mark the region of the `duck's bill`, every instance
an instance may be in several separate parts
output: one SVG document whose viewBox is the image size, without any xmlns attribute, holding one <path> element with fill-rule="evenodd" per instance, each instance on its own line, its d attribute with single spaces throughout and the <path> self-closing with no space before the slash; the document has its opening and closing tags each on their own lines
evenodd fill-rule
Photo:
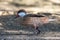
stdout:
<svg viewBox="0 0 60 40">
<path fill-rule="evenodd" d="M 21 17 L 23 17 L 27 14 L 25 12 L 21 12 L 17 14 Z"/>
</svg>

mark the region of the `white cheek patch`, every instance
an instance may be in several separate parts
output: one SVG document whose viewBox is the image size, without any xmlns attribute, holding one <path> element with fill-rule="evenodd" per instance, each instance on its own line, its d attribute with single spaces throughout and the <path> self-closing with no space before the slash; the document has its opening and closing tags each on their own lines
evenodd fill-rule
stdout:
<svg viewBox="0 0 60 40">
<path fill-rule="evenodd" d="M 23 12 L 18 13 L 19 16 L 24 17 L 26 14 Z"/>
</svg>

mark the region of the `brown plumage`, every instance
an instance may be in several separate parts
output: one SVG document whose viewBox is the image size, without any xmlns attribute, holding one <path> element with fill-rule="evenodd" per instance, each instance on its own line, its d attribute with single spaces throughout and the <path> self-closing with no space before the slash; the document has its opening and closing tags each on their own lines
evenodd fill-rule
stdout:
<svg viewBox="0 0 60 40">
<path fill-rule="evenodd" d="M 48 18 L 44 16 L 40 15 L 41 16 L 35 15 L 31 16 L 33 15 L 29 16 L 27 16 L 23 18 L 23 20 L 21 24 L 25 26 L 29 26 L 28 27 L 30 26 L 37 30 L 38 31 L 37 34 L 41 33 L 39 32 L 41 31 L 37 28 L 41 26 L 39 25 L 42 25 L 48 23 Z"/>
<path fill-rule="evenodd" d="M 30 25 L 32 25 L 36 30 L 36 26 L 37 27 L 40 25 L 44 25 L 42 24 L 48 23 L 48 18 L 46 17 L 25 17 L 22 22 L 21 24 L 25 26 Z"/>
</svg>

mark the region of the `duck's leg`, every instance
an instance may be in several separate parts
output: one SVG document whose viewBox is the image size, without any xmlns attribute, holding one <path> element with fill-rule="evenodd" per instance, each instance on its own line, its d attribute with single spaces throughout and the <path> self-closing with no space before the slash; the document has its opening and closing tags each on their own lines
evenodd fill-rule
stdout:
<svg viewBox="0 0 60 40">
<path fill-rule="evenodd" d="M 41 30 L 40 32 L 39 27 L 36 27 L 37 33 L 38 34 L 40 34 Z"/>
<path fill-rule="evenodd" d="M 34 25 L 35 31 L 36 29 L 37 34 L 40 34 L 41 31 L 40 31 L 38 26 Z"/>
</svg>

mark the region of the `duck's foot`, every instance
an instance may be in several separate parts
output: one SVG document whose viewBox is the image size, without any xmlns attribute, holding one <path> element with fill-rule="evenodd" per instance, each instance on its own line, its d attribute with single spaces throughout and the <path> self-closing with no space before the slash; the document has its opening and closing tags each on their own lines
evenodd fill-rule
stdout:
<svg viewBox="0 0 60 40">
<path fill-rule="evenodd" d="M 36 34 L 40 34 L 41 31 L 40 31 L 38 27 L 36 28 L 37 32 Z"/>
<path fill-rule="evenodd" d="M 35 30 L 34 33 L 35 34 L 37 35 L 41 33 L 41 31 L 39 30 Z"/>
<path fill-rule="evenodd" d="M 41 31 L 39 30 L 37 30 L 37 34 L 40 34 Z"/>
</svg>

